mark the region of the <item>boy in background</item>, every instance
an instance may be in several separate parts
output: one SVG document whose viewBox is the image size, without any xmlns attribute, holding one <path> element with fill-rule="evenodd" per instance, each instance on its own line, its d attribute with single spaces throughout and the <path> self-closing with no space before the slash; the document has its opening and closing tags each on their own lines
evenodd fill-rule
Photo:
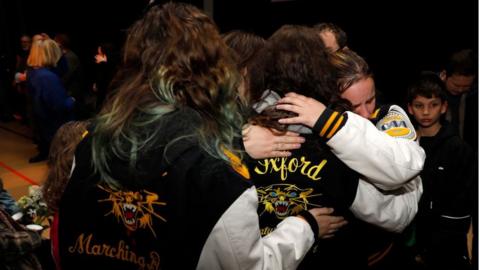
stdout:
<svg viewBox="0 0 480 270">
<path fill-rule="evenodd" d="M 474 189 L 476 178 L 476 156 L 474 152 L 460 137 L 457 130 L 449 123 L 443 119 L 448 107 L 444 85 L 440 79 L 434 73 L 424 73 L 408 88 L 408 112 L 414 116 L 417 123 L 417 132 L 420 144 L 424 149 L 427 155 L 421 177 L 423 182 L 424 192 L 419 204 L 419 210 L 415 221 L 416 238 L 415 249 L 417 253 L 417 261 L 423 262 L 428 269 L 471 269 L 467 248 L 467 233 L 471 222 L 475 201 Z"/>
</svg>

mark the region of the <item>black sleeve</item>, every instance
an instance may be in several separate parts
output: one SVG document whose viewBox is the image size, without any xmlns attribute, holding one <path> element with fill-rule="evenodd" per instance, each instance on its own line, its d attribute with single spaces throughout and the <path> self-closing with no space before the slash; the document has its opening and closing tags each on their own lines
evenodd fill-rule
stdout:
<svg viewBox="0 0 480 270">
<path fill-rule="evenodd" d="M 347 114 L 342 114 L 336 111 L 326 108 L 317 121 L 313 127 L 313 129 L 322 139 L 327 140 L 334 136 L 341 128 L 345 124 L 347 120 Z"/>
<path fill-rule="evenodd" d="M 462 141 L 452 146 L 450 158 L 451 163 L 450 167 L 453 171 L 447 174 L 449 178 L 447 184 L 439 191 L 441 203 L 440 212 L 441 217 L 438 225 L 447 231 L 453 231 L 465 233 L 468 231 L 472 217 L 476 215 L 475 208 L 477 193 L 477 183 L 478 179 L 477 162 L 478 159 L 476 153 L 466 144 Z"/>
</svg>

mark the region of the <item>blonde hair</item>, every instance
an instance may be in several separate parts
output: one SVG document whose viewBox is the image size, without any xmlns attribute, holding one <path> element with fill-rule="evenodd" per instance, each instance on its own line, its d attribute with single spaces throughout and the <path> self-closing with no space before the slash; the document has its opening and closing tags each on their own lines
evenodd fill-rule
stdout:
<svg viewBox="0 0 480 270">
<path fill-rule="evenodd" d="M 340 93 L 342 93 L 351 86 L 357 82 L 367 78 L 373 78 L 373 75 L 366 61 L 352 50 L 345 48 L 334 53 L 330 55 L 330 62 L 335 69 L 335 77 L 338 89 Z"/>
<path fill-rule="evenodd" d="M 57 43 L 54 40 L 46 38 L 48 39 L 39 39 L 33 42 L 27 61 L 27 65 L 31 67 L 55 67 L 62 54 L 61 50 Z"/>
</svg>

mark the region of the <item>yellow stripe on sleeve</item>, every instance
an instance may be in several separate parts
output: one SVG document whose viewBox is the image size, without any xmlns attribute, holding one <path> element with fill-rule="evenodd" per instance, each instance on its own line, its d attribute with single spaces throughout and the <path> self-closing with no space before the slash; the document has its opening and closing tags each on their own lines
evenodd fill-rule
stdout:
<svg viewBox="0 0 480 270">
<path fill-rule="evenodd" d="M 326 123 L 323 129 L 321 130 L 320 135 L 322 138 L 338 114 L 338 112 L 334 111 Z"/>
<path fill-rule="evenodd" d="M 335 125 L 329 133 L 326 138 L 328 139 L 332 137 L 338 129 L 340 125 L 343 121 L 344 117 L 342 116 L 340 116 Z"/>
</svg>

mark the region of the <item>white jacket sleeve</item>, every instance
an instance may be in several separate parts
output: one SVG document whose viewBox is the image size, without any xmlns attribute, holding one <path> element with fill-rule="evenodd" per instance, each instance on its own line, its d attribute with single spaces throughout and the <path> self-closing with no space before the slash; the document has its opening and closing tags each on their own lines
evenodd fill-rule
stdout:
<svg viewBox="0 0 480 270">
<path fill-rule="evenodd" d="M 276 229 L 263 239 L 260 234 L 257 210 L 258 200 L 255 187 L 252 187 L 243 193 L 227 210 L 222 216 L 212 230 L 202 250 L 198 264 L 197 269 L 213 270 L 218 269 L 296 269 L 299 264 L 314 242 L 314 235 L 310 226 L 306 221 L 296 217 L 288 217 L 279 224 Z"/>
<path fill-rule="evenodd" d="M 421 179 L 418 175 L 415 179 L 403 185 L 402 189 L 397 190 L 395 194 L 384 194 L 371 184 L 361 179 L 360 179 L 355 199 L 350 208 L 354 215 L 361 220 L 378 226 L 392 232 L 402 232 L 414 218 L 418 210 L 418 202 L 423 192 L 423 188 Z"/>
<path fill-rule="evenodd" d="M 425 153 L 415 140 L 416 136 L 415 131 L 406 113 L 398 106 L 395 105 L 390 107 L 389 115 L 383 118 L 376 127 L 369 120 L 348 111 L 348 119 L 345 124 L 326 144 L 332 148 L 332 152 L 349 167 L 361 174 L 370 182 L 381 189 L 388 190 L 396 189 L 412 179 L 420 173 L 423 168 L 425 157 Z M 405 131 L 410 133 L 408 139 L 402 136 Z M 389 123 L 392 128 L 389 131 Z M 396 135 L 394 131 L 400 131 Z"/>
</svg>

